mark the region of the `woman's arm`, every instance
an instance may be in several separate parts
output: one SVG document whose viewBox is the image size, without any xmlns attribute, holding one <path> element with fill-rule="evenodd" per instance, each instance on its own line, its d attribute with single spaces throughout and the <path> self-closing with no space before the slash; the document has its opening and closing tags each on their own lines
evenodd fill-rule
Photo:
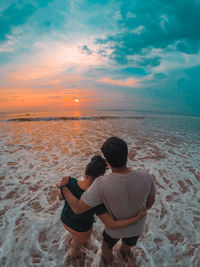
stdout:
<svg viewBox="0 0 200 267">
<path fill-rule="evenodd" d="M 99 215 L 99 217 L 106 227 L 110 229 L 115 229 L 128 226 L 136 222 L 146 215 L 147 213 L 147 209 L 145 206 L 136 216 L 129 219 L 115 220 L 113 218 L 109 213 L 105 213 L 101 215 Z"/>
</svg>

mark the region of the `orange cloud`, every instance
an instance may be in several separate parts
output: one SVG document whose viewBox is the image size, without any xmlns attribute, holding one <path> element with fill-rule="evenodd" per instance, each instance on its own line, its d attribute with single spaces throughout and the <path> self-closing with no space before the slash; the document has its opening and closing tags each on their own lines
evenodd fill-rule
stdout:
<svg viewBox="0 0 200 267">
<path fill-rule="evenodd" d="M 48 89 L 47 91 L 38 89 L 26 88 L 20 89 L 1 89 L 0 108 L 0 112 L 12 112 L 17 111 L 21 112 L 32 111 L 40 111 L 76 109 L 78 108 L 83 109 L 98 108 L 102 108 L 119 107 L 122 103 L 126 105 L 127 108 L 130 103 L 129 102 L 122 93 L 118 92 L 113 93 L 113 92 L 102 89 L 101 91 L 96 90 L 95 88 L 91 89 L 83 88 L 71 88 L 65 89 L 65 88 L 49 91 Z M 77 103 L 73 100 L 79 99 L 79 103 Z"/>
<path fill-rule="evenodd" d="M 98 66 L 101 62 L 100 57 L 96 54 L 89 55 L 82 53 L 78 47 L 78 43 L 76 44 L 65 44 L 57 42 L 54 42 L 49 44 L 37 43 L 35 45 L 36 50 L 34 54 L 30 55 L 27 59 L 22 62 L 18 62 L 16 70 L 14 65 L 11 72 L 7 71 L 7 80 L 13 80 L 19 82 L 33 82 L 39 80 L 43 80 L 47 79 L 52 78 L 64 72 L 69 68 L 74 67 L 77 71 L 78 75 L 80 71 L 85 69 L 89 66 Z"/>
<path fill-rule="evenodd" d="M 53 44 L 42 44 L 38 43 L 35 48 L 34 53 L 20 62 L 16 62 L 6 67 L 0 67 L 0 72 L 2 71 L 4 79 L 0 87 L 1 94 L 0 101 L 0 111 L 5 111 L 50 110 L 55 110 L 71 108 L 93 108 L 110 107 L 112 103 L 114 106 L 120 104 L 124 98 L 124 103 L 128 103 L 122 93 L 105 90 L 101 87 L 101 92 L 95 85 L 98 81 L 84 74 L 92 66 L 99 66 L 104 63 L 97 54 L 88 55 L 81 52 L 79 48 L 73 44 L 61 44 L 56 42 Z M 109 78 L 104 78 L 99 81 L 121 86 L 133 86 L 137 80 L 132 79 L 122 80 L 113 80 Z M 78 104 L 73 101 L 77 99 L 81 100 Z"/>
<path fill-rule="evenodd" d="M 107 84 L 119 86 L 132 87 L 136 85 L 137 81 L 136 79 L 131 78 L 123 80 L 114 80 L 110 78 L 106 77 L 107 78 L 103 78 L 98 81 L 102 83 L 107 83 Z"/>
<path fill-rule="evenodd" d="M 44 90 L 28 88 L 24 88 L 22 89 L 10 89 L 5 90 L 1 89 L 0 107 L 0 111 L 16 111 L 35 110 L 39 109 L 42 110 L 46 110 L 51 109 L 56 110 L 68 108 L 72 108 L 77 107 L 77 103 L 76 104 L 74 100 L 78 98 L 80 101 L 78 104 L 78 108 L 83 108 L 87 107 L 95 102 L 98 102 L 99 97 L 97 93 L 90 90 L 84 89 L 66 89 L 50 91 L 49 90 L 45 92 Z"/>
</svg>

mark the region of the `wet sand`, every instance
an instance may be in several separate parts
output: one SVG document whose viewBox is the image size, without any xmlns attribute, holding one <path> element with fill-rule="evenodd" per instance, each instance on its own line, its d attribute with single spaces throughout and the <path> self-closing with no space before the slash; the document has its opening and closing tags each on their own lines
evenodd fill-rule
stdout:
<svg viewBox="0 0 200 267">
<path fill-rule="evenodd" d="M 0 138 L 0 243 L 1 250 L 0 255 L 0 266 L 18 267 L 27 266 L 69 266 L 73 263 L 67 262 L 66 254 L 69 247 L 69 235 L 63 227 L 60 221 L 60 215 L 62 208 L 62 204 L 56 197 L 57 190 L 55 185 L 63 175 L 69 175 L 73 177 L 81 178 L 86 164 L 93 155 L 100 152 L 100 148 L 104 140 L 110 136 L 118 136 L 125 139 L 129 146 L 129 166 L 136 168 L 144 167 L 150 171 L 155 182 L 157 190 L 156 195 L 156 202 L 153 207 L 148 213 L 146 231 L 139 241 L 137 248 L 133 248 L 133 256 L 125 263 L 118 250 L 117 245 L 114 251 L 115 266 L 167 266 L 198 266 L 200 262 L 200 217 L 199 206 L 200 200 L 199 187 L 200 175 L 198 167 L 199 166 L 200 146 L 199 132 L 187 131 L 170 124 L 166 126 L 161 120 L 155 121 L 120 119 L 105 119 L 107 120 L 57 121 L 42 121 L 13 122 L 1 123 Z M 97 217 L 94 227 L 94 231 L 90 241 L 83 249 L 86 254 L 84 266 L 99 266 L 101 258 L 101 246 L 103 226 Z"/>
</svg>

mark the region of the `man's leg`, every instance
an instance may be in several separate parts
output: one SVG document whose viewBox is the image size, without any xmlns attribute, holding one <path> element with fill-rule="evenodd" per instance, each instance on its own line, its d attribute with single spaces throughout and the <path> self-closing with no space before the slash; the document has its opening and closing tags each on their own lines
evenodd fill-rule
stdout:
<svg viewBox="0 0 200 267">
<path fill-rule="evenodd" d="M 103 233 L 103 237 L 102 252 L 102 256 L 105 263 L 110 264 L 112 261 L 112 250 L 115 245 L 119 240 L 120 239 L 116 239 L 111 237 L 104 231 Z"/>
<path fill-rule="evenodd" d="M 122 241 L 120 249 L 121 252 L 123 257 L 126 259 L 128 259 L 126 258 L 130 255 L 131 249 L 131 247 L 136 245 L 137 241 L 139 237 L 140 236 L 136 236 L 134 237 L 126 238 L 122 238 Z"/>
<path fill-rule="evenodd" d="M 112 261 L 112 247 L 110 250 L 108 243 L 107 244 L 104 240 L 102 246 L 102 256 L 105 263 L 110 264 Z"/>
<path fill-rule="evenodd" d="M 122 242 L 120 247 L 120 251 L 124 259 L 128 259 L 126 258 L 130 255 L 131 247 L 126 245 L 122 240 Z"/>
</svg>

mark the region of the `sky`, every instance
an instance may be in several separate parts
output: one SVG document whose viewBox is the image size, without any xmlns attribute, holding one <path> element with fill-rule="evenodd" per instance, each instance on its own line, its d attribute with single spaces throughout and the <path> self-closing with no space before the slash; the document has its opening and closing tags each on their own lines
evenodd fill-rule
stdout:
<svg viewBox="0 0 200 267">
<path fill-rule="evenodd" d="M 0 0 L 0 112 L 59 110 L 66 110 L 71 108 L 106 109 L 149 110 L 163 112 L 200 115 L 200 0 L 133 0 L 123 0 L 119 1 L 109 0 L 21 0 Z M 79 98 L 79 102 L 74 101 Z"/>
</svg>

